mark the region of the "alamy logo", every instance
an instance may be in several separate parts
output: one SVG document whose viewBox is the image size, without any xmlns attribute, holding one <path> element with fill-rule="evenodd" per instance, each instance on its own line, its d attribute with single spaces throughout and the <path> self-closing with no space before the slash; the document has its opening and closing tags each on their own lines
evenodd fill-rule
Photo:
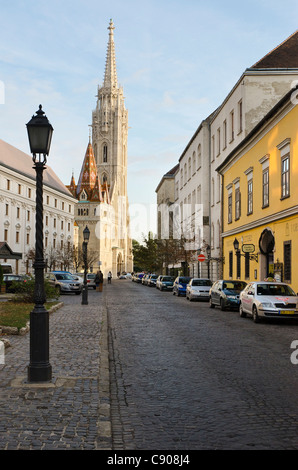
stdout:
<svg viewBox="0 0 298 470">
<path fill-rule="evenodd" d="M 293 340 L 291 344 L 291 349 L 295 349 L 296 350 L 292 352 L 290 359 L 292 364 L 297 365 L 298 363 L 298 349 L 295 348 L 298 348 L 298 340 Z"/>
</svg>

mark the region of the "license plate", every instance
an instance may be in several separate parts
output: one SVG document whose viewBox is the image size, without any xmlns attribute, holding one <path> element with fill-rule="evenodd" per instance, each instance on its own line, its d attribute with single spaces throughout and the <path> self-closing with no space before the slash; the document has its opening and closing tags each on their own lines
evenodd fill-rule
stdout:
<svg viewBox="0 0 298 470">
<path fill-rule="evenodd" d="M 292 311 L 286 310 L 280 310 L 279 313 L 282 314 L 288 315 L 293 314 L 297 313 L 293 310 Z"/>
</svg>

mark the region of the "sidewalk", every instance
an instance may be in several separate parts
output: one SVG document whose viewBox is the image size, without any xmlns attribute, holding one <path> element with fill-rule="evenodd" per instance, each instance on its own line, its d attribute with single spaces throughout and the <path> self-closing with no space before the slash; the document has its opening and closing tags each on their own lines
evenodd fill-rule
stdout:
<svg viewBox="0 0 298 470">
<path fill-rule="evenodd" d="M 52 366 L 53 376 L 51 383 L 35 385 L 26 383 L 29 360 L 29 332 L 24 336 L 8 336 L 11 346 L 5 350 L 5 364 L 0 366 L 0 450 L 110 450 L 112 443 L 111 434 L 109 372 L 107 318 L 107 312 L 105 304 L 105 290 L 101 293 L 88 290 L 88 305 L 81 305 L 81 296 L 61 296 L 60 300 L 65 302 L 61 308 L 50 314 L 50 362 Z"/>
</svg>

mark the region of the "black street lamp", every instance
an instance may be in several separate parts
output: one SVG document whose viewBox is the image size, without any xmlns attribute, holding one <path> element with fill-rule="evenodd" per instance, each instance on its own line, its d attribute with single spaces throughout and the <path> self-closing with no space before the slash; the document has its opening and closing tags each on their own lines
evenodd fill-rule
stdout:
<svg viewBox="0 0 298 470">
<path fill-rule="evenodd" d="M 83 238 L 84 240 L 82 246 L 83 253 L 84 267 L 84 281 L 82 295 L 82 300 L 81 304 L 84 305 L 88 305 L 88 296 L 87 275 L 87 266 L 88 262 L 87 257 L 87 249 L 88 243 L 90 236 L 90 231 L 87 226 L 86 226 L 84 230 L 83 231 Z"/>
<path fill-rule="evenodd" d="M 35 304 L 34 308 L 30 314 L 30 363 L 28 367 L 28 382 L 47 382 L 51 380 L 52 376 L 52 368 L 49 362 L 49 315 L 44 306 L 46 300 L 45 296 L 44 281 L 44 271 L 45 265 L 43 251 L 43 172 L 46 168 L 46 158 L 49 153 L 53 129 L 40 105 L 36 115 L 26 124 L 29 140 L 30 150 L 33 155 L 34 168 L 36 171 L 36 216 L 35 239 L 35 261 L 34 263 L 35 277 L 34 300 Z"/>
</svg>

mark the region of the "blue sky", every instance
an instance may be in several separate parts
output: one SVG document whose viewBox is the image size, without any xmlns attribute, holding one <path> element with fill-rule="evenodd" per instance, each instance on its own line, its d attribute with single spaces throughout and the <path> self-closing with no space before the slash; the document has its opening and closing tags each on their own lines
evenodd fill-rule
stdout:
<svg viewBox="0 0 298 470">
<path fill-rule="evenodd" d="M 110 18 L 113 18 L 118 81 L 124 88 L 125 101 L 129 114 L 128 161 L 128 190 L 130 203 L 154 204 L 157 200 L 155 190 L 163 174 L 174 166 L 201 121 L 219 106 L 243 72 L 298 29 L 298 4 L 297 0 L 220 1 L 182 0 L 88 0 L 46 0 L 0 0 L 0 82 L 5 86 L 4 103 L 0 104 L 0 138 L 29 154 L 29 149 L 25 125 L 41 103 L 54 128 L 49 164 L 65 184 L 69 184 L 72 172 L 78 179 L 88 140 L 92 111 L 95 107 L 97 87 L 103 80 Z"/>
</svg>

